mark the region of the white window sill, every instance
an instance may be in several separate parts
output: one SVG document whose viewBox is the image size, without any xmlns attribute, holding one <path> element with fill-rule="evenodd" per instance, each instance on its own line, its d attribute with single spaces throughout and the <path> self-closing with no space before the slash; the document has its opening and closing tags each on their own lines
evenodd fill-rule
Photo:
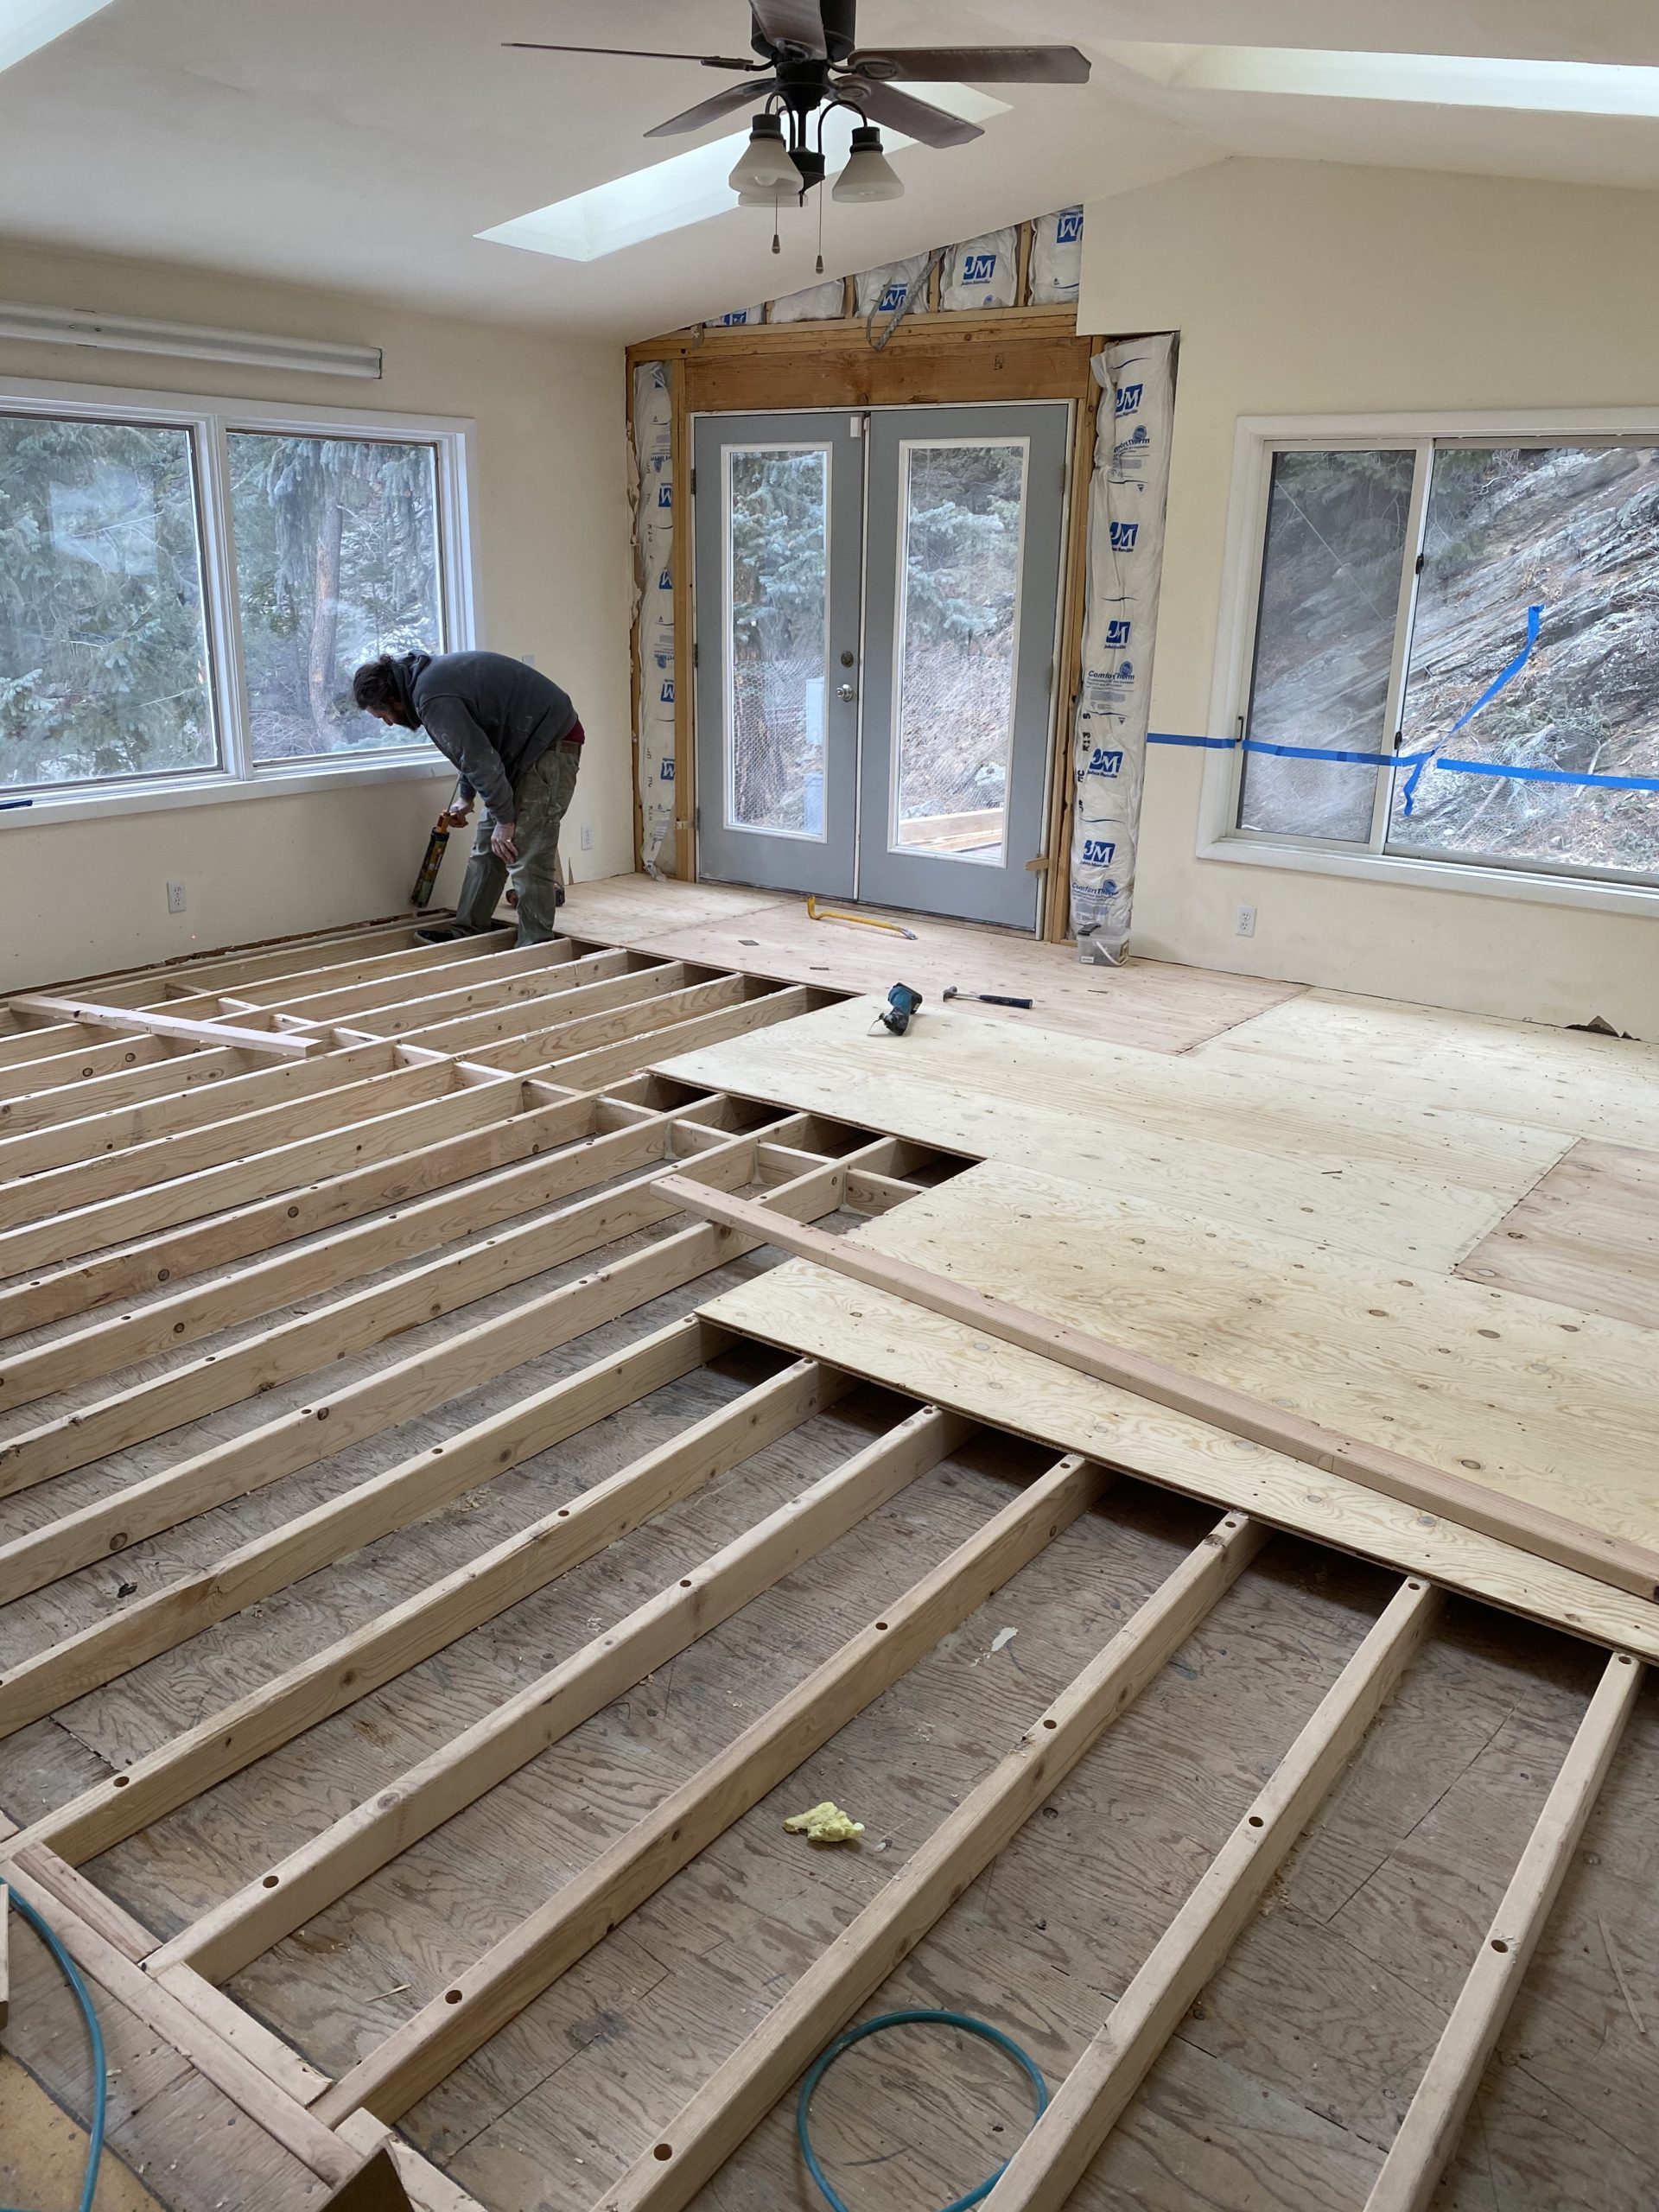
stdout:
<svg viewBox="0 0 1659 2212">
<path fill-rule="evenodd" d="M 219 772 L 15 796 L 0 791 L 0 836 L 18 829 L 162 810 L 197 808 L 228 802 L 359 788 L 363 785 L 423 780 L 454 780 L 455 771 L 446 760 L 424 748 L 416 756 L 401 751 L 382 759 L 336 760 L 331 766 L 306 761 L 270 766 L 245 779 Z M 9 798 L 28 796 L 28 805 L 7 804 Z"/>
<path fill-rule="evenodd" d="M 1198 859 L 1370 880 L 1380 885 L 1407 886 L 1523 902 L 1579 907 L 1659 918 L 1659 887 L 1452 861 L 1329 849 L 1262 836 L 1234 836 L 1198 842 Z"/>
</svg>

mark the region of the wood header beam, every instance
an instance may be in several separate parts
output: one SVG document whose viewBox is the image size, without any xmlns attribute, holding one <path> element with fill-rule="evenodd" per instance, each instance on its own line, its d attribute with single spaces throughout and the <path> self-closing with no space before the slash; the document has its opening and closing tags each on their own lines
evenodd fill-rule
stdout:
<svg viewBox="0 0 1659 2212">
<path fill-rule="evenodd" d="M 868 348 L 862 317 L 850 313 L 844 317 L 756 326 L 693 326 L 632 344 L 626 350 L 629 365 L 653 360 L 737 359 L 751 353 L 778 360 L 842 344 Z M 972 348 L 990 340 L 1019 338 L 1069 340 L 1078 339 L 1075 308 L 1064 306 L 961 311 L 912 316 L 894 328 L 883 351 L 898 352 Z M 1096 346 L 1102 340 L 1085 337 L 1083 341 Z"/>
<path fill-rule="evenodd" d="M 764 410 L 972 404 L 1002 400 L 1077 399 L 1087 389 L 1094 340 L 1054 334 L 925 333 L 934 343 L 892 344 L 879 353 L 866 342 L 861 327 L 844 336 L 839 326 L 817 327 L 812 347 L 785 352 L 695 352 L 683 364 L 688 414 Z"/>
</svg>

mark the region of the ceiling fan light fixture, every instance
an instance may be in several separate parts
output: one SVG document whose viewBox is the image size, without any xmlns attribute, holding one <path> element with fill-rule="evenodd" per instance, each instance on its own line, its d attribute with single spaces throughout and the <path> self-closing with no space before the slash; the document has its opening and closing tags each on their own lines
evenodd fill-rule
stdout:
<svg viewBox="0 0 1659 2212">
<path fill-rule="evenodd" d="M 904 195 L 904 183 L 887 159 L 880 129 L 864 124 L 853 130 L 851 155 L 832 188 L 832 197 L 838 202 L 865 203 L 893 200 Z"/>
<path fill-rule="evenodd" d="M 728 185 L 741 195 L 755 193 L 769 197 L 777 190 L 798 188 L 798 177 L 785 143 L 779 118 L 768 111 L 753 116 L 749 142 L 730 173 Z"/>
</svg>

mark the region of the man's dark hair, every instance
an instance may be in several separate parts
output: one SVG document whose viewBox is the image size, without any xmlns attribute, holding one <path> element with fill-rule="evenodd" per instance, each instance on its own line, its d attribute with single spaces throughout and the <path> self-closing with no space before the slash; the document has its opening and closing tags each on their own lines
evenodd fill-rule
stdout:
<svg viewBox="0 0 1659 2212">
<path fill-rule="evenodd" d="M 358 709 L 366 712 L 379 709 L 396 709 L 407 705 L 407 690 L 403 671 L 391 655 L 383 655 L 357 668 L 353 680 L 352 696 Z"/>
</svg>

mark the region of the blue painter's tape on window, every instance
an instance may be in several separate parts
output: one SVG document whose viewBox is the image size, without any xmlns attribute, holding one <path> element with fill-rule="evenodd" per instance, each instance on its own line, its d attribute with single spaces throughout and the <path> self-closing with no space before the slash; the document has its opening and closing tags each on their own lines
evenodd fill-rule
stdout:
<svg viewBox="0 0 1659 2212">
<path fill-rule="evenodd" d="M 1390 766 L 1412 766 L 1416 772 L 1431 758 L 1428 753 L 1408 754 L 1289 746 L 1245 740 L 1243 747 L 1245 752 L 1291 758 L 1303 758 L 1332 762 Z"/>
<path fill-rule="evenodd" d="M 1441 759 L 1433 761 L 1435 769 L 1446 772 L 1591 788 L 1659 791 L 1659 777 L 1629 776 Z"/>
<path fill-rule="evenodd" d="M 1503 668 L 1476 701 L 1453 725 L 1447 736 L 1454 735 L 1476 716 L 1526 667 L 1538 639 L 1543 608 L 1541 603 L 1529 607 L 1527 613 L 1525 641 L 1520 652 Z M 1415 791 L 1429 756 L 1426 755 L 1413 768 L 1402 790 L 1402 813 L 1408 818 L 1413 813 Z"/>
</svg>

